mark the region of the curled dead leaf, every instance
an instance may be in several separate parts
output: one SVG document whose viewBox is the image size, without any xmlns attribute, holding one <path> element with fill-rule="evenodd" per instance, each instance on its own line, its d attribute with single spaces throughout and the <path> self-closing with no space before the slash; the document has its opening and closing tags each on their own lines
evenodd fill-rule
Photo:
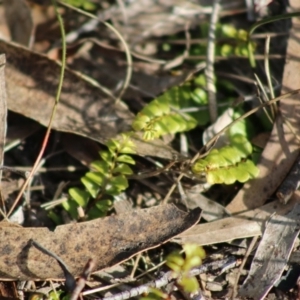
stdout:
<svg viewBox="0 0 300 300">
<path fill-rule="evenodd" d="M 103 269 L 119 263 L 144 250 L 155 247 L 193 226 L 200 219 L 200 209 L 197 208 L 188 213 L 183 212 L 173 205 L 161 205 L 147 209 L 139 210 L 82 223 L 77 223 L 59 226 L 53 232 L 46 228 L 25 228 L 13 226 L 3 222 L 0 223 L 0 280 L 31 280 L 64 279 L 63 271 L 55 260 L 31 246 L 30 240 L 32 239 L 61 258 L 66 264 L 73 275 L 78 276 L 89 259 L 94 259 L 96 266 L 94 271 Z"/>
</svg>

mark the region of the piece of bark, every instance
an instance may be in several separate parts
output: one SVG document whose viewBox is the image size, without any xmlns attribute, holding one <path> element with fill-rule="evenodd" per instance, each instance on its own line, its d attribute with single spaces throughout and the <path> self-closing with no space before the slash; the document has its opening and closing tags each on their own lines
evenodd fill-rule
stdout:
<svg viewBox="0 0 300 300">
<path fill-rule="evenodd" d="M 260 242 L 259 246 L 253 259 L 249 273 L 245 281 L 239 291 L 239 296 L 254 299 L 264 299 L 266 295 L 276 282 L 281 276 L 288 261 L 296 239 L 298 238 L 300 222 L 299 218 L 300 212 L 300 204 L 298 203 L 293 209 L 292 211 L 285 215 L 276 215 L 271 218 L 266 225 L 266 229 Z"/>
<path fill-rule="evenodd" d="M 188 213 L 183 212 L 172 205 L 161 205 L 156 207 L 126 213 L 86 222 L 59 226 L 52 232 L 46 228 L 28 228 L 16 227 L 4 222 L 0 222 L 0 280 L 31 280 L 64 279 L 63 272 L 57 262 L 52 258 L 42 253 L 30 244 L 31 239 L 55 254 L 64 261 L 73 276 L 78 276 L 89 259 L 94 259 L 96 271 L 115 265 L 146 249 L 153 248 L 167 241 L 197 223 L 200 217 L 200 208 L 196 209 Z"/>
</svg>

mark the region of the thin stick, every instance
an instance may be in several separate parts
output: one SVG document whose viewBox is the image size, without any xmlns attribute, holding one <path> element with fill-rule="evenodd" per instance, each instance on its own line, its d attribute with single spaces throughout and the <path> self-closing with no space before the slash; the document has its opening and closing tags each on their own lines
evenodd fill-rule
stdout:
<svg viewBox="0 0 300 300">
<path fill-rule="evenodd" d="M 216 96 L 216 88 L 214 82 L 214 73 L 215 51 L 215 38 L 216 24 L 218 20 L 219 16 L 220 8 L 220 0 L 214 0 L 210 22 L 208 38 L 207 52 L 206 65 L 205 73 L 206 79 L 206 84 L 208 96 L 208 100 L 210 119 L 211 123 L 215 122 L 218 116 Z"/>
<path fill-rule="evenodd" d="M 70 295 L 70 300 L 76 300 L 80 298 L 81 296 L 81 292 L 84 288 L 92 272 L 95 267 L 95 262 L 91 259 L 90 258 L 84 268 L 83 272 L 82 273 L 78 279 L 76 283 L 76 285 L 72 292 L 71 297 Z"/>
<path fill-rule="evenodd" d="M 276 98 L 275 97 L 274 89 L 272 84 L 270 68 L 269 61 L 270 40 L 270 36 L 267 36 L 265 44 L 265 62 L 264 60 L 265 67 L 265 71 L 267 79 L 270 97 L 272 99 Z M 276 103 L 274 103 L 271 107 L 271 111 L 273 119 L 275 119 L 278 109 Z"/>
<path fill-rule="evenodd" d="M 144 293 L 149 293 L 152 287 L 158 289 L 179 278 L 174 278 L 173 271 L 169 271 L 157 279 L 148 283 L 132 289 L 131 290 L 122 292 L 108 297 L 103 298 L 99 298 L 96 300 L 125 300 L 130 298 L 135 297 Z M 189 273 L 190 276 L 196 276 L 202 273 L 206 272 L 210 270 L 222 269 L 224 265 L 231 264 L 237 260 L 232 256 L 222 260 L 210 263 L 204 264 L 197 268 L 193 268 Z"/>
<path fill-rule="evenodd" d="M 63 42 L 62 51 L 62 60 L 60 74 L 59 84 L 57 89 L 55 101 L 51 114 L 47 130 L 42 143 L 41 149 L 32 169 L 28 176 L 19 193 L 8 213 L 6 217 L 9 217 L 18 203 L 28 185 L 36 171 L 39 165 L 46 148 L 49 138 L 54 117 L 56 112 L 60 97 L 62 88 L 64 75 L 65 71 L 66 61 L 66 52 L 65 33 L 64 28 L 63 21 L 58 11 L 55 0 L 52 0 L 55 10 L 56 16 L 58 20 L 60 27 Z"/>
<path fill-rule="evenodd" d="M 248 258 L 254 247 L 257 242 L 258 238 L 258 236 L 254 237 L 253 237 L 251 242 L 244 257 L 242 262 L 236 275 L 235 282 L 233 288 L 232 296 L 231 298 L 232 300 L 236 299 L 238 286 L 238 282 L 242 271 L 245 265 Z"/>
<path fill-rule="evenodd" d="M 249 62 L 252 68 L 256 68 L 256 64 L 254 56 L 254 52 L 252 48 L 251 40 L 251 36 L 254 31 L 259 27 L 266 24 L 277 21 L 287 19 L 294 17 L 298 17 L 300 16 L 300 12 L 293 12 L 295 13 L 290 13 L 282 15 L 273 16 L 269 18 L 263 19 L 263 20 L 258 22 L 251 26 L 251 27 L 248 33 L 247 43 L 248 49 L 248 54 Z"/>
</svg>

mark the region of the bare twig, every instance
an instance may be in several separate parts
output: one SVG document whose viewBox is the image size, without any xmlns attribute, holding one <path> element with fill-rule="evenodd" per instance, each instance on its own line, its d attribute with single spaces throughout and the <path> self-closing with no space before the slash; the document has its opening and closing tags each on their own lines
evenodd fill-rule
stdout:
<svg viewBox="0 0 300 300">
<path fill-rule="evenodd" d="M 32 179 L 40 163 L 50 136 L 52 125 L 56 112 L 58 105 L 61 93 L 66 63 L 66 52 L 65 33 L 63 23 L 61 16 L 58 11 L 55 0 L 51 0 L 54 6 L 57 19 L 59 23 L 62 37 L 63 41 L 64 41 L 62 49 L 62 63 L 61 67 L 59 84 L 57 89 L 55 103 L 54 103 L 49 122 L 43 141 L 39 154 L 34 164 L 32 169 L 16 198 L 7 215 L 10 216 L 21 198 L 26 188 Z"/>
<path fill-rule="evenodd" d="M 152 287 L 158 289 L 177 279 L 173 275 L 173 271 L 169 271 L 156 280 L 140 286 L 130 289 L 132 290 L 122 292 L 102 299 L 97 300 L 125 300 L 130 298 L 135 297 L 144 293 L 149 293 Z M 191 276 L 196 276 L 200 274 L 205 272 L 224 268 L 224 266 L 233 264 L 237 260 L 232 256 L 222 260 L 216 261 L 210 263 L 204 264 L 197 268 L 192 269 L 189 274 Z"/>
<path fill-rule="evenodd" d="M 185 28 L 185 35 L 186 39 L 185 48 L 184 52 L 179 56 L 172 60 L 166 63 L 164 67 L 162 68 L 165 70 L 169 70 L 178 66 L 183 63 L 184 60 L 189 56 L 190 46 L 190 42 L 191 38 L 189 30 L 190 24 L 188 23 L 186 23 Z"/>
<path fill-rule="evenodd" d="M 93 260 L 91 259 L 90 258 L 85 266 L 83 271 L 81 275 L 78 279 L 76 285 L 76 286 L 72 292 L 71 297 L 70 295 L 70 300 L 76 300 L 79 298 L 80 294 L 84 287 L 87 281 L 95 266 L 95 264 Z"/>
<path fill-rule="evenodd" d="M 257 242 L 258 238 L 258 236 L 254 236 L 256 237 L 253 237 L 251 242 L 244 257 L 242 262 L 236 275 L 235 282 L 233 287 L 233 291 L 231 299 L 235 300 L 238 292 L 238 282 L 242 271 L 245 265 L 248 258 L 254 247 Z"/>
<path fill-rule="evenodd" d="M 216 88 L 214 82 L 214 64 L 215 58 L 214 60 L 215 54 L 215 36 L 216 24 L 218 20 L 219 16 L 220 7 L 220 0 L 214 0 L 210 22 L 208 38 L 207 52 L 206 65 L 205 73 L 206 79 L 206 83 L 208 95 L 208 100 L 210 119 L 212 123 L 215 122 L 218 116 L 216 98 Z"/>
<path fill-rule="evenodd" d="M 269 63 L 269 58 L 270 42 L 270 38 L 271 37 L 267 36 L 265 44 L 265 62 L 264 60 L 265 67 L 265 71 L 267 79 L 270 97 L 272 99 L 276 98 L 275 97 L 274 89 L 272 84 L 270 68 Z M 277 105 L 275 102 L 271 107 L 272 119 L 274 120 L 276 116 L 278 111 Z"/>
</svg>

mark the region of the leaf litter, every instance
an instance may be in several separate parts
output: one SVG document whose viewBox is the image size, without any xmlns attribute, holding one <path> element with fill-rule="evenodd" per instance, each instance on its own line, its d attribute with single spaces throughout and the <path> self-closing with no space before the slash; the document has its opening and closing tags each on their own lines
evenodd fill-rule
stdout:
<svg viewBox="0 0 300 300">
<path fill-rule="evenodd" d="M 125 61 L 121 61 L 122 52 L 107 48 L 107 44 L 100 46 L 92 42 L 91 46 L 90 57 L 80 48 L 68 48 L 75 50 L 75 56 L 69 55 L 72 70 L 68 70 L 64 83 L 64 91 L 53 128 L 58 131 L 77 134 L 101 143 L 129 128 L 134 115 L 131 110 L 140 110 L 144 103 L 144 97 L 155 96 L 169 87 L 182 81 L 190 71 L 176 78 L 164 73 L 165 79 L 159 76 L 159 63 L 151 71 L 150 64 L 135 63 L 133 81 L 123 97 L 127 104 L 120 102 L 115 104 L 114 99 L 74 70 L 87 73 L 102 84 L 104 81 L 110 91 L 117 87 L 125 73 Z M 298 201 L 299 196 L 296 192 L 287 205 L 282 205 L 276 201 L 263 205 L 273 194 L 290 169 L 298 154 L 298 141 L 284 121 L 288 119 L 298 134 L 298 110 L 294 98 L 281 100 L 283 119 L 277 118 L 270 138 L 263 152 L 259 165 L 260 177 L 247 183 L 226 207 L 220 205 L 215 212 L 221 218 L 204 224 L 199 224 L 172 240 L 181 243 L 191 240 L 199 244 L 211 245 L 217 243 L 222 243 L 234 239 L 263 235 L 266 220 L 273 220 L 272 213 L 276 212 L 279 218 L 290 218 L 287 214 Z M 63 278 L 62 270 L 54 260 L 28 245 L 29 238 L 36 239 L 41 244 L 61 257 L 71 268 L 73 275 L 79 275 L 88 259 L 94 256 L 95 251 L 81 254 L 64 251 L 68 249 L 74 249 L 74 241 L 92 235 L 88 223 L 92 224 L 96 221 L 75 224 L 63 225 L 52 232 L 45 228 L 31 228 L 7 227 L 2 224 L 1 231 L 5 237 L 0 240 L 7 240 L 7 236 L 14 237 L 17 244 L 1 244 L 5 259 L 1 275 L 3 280 L 16 278 L 35 279 Z M 7 54 L 6 75 L 6 85 L 8 97 L 8 109 L 23 115 L 45 126 L 48 122 L 49 116 L 54 100 L 54 92 L 58 83 L 59 65 L 44 56 L 12 43 L 0 41 L 0 51 Z M 196 223 L 200 213 L 185 214 L 172 207 L 159 206 L 151 209 L 122 214 L 97 221 L 120 220 L 122 226 L 116 221 L 116 229 L 111 231 L 119 244 L 126 235 L 126 241 L 113 252 L 100 248 L 95 252 L 105 254 L 102 263 L 96 256 L 97 270 L 120 262 L 136 253 L 163 243 Z M 132 50 L 136 50 L 135 45 L 149 38 L 183 31 L 188 13 L 191 3 L 173 8 L 178 22 L 175 27 L 172 23 L 162 27 L 148 26 L 154 22 L 152 18 L 146 19 L 147 13 L 133 10 L 134 6 L 126 6 L 126 11 L 119 11 L 120 15 L 116 14 L 118 28 L 131 44 Z M 171 146 L 159 141 L 151 145 L 141 142 L 137 155 L 173 159 L 177 153 Z M 142 234 L 130 244 L 127 238 L 131 236 L 123 233 L 119 239 L 116 234 L 121 229 L 129 229 L 134 219 L 145 220 L 156 221 L 155 227 L 146 228 L 142 221 L 138 232 Z M 283 84 L 286 92 L 298 87 L 292 75 L 296 62 L 291 60 L 286 68 Z M 76 136 L 71 143 L 73 150 L 66 150 L 86 164 L 92 159 L 86 154 L 76 154 Z M 54 236 L 64 231 L 67 236 L 65 247 L 53 245 Z M 188 18 L 197 24 L 197 13 L 201 13 L 203 7 L 198 6 L 193 12 L 193 18 Z M 107 227 L 104 227 L 98 241 L 104 241 L 107 236 Z M 123 256 L 119 249 L 131 247 L 132 251 Z M 76 250 L 90 250 L 80 245 L 87 244 L 84 238 Z M 109 61 L 110 54 L 112 58 L 109 64 L 104 64 L 99 57 Z M 298 44 L 294 44 L 289 48 L 294 54 L 298 52 L 294 48 Z M 153 236 L 154 231 L 161 237 L 156 237 L 148 242 L 148 238 Z M 111 17 L 108 10 L 103 10 L 107 20 Z M 114 39 L 109 32 L 105 32 L 107 40 Z M 74 236 L 74 228 L 80 228 L 80 234 Z M 285 244 L 291 251 L 293 242 L 289 241 Z M 167 207 L 176 215 L 169 214 L 164 211 Z M 39 265 L 47 265 L 42 274 Z M 19 253 L 15 255 L 13 249 L 17 245 Z M 105 242 L 96 246 L 104 247 L 110 243 Z M 129 21 L 127 28 L 123 22 L 127 17 Z M 173 225 L 173 218 L 182 223 Z M 166 232 L 159 232 L 165 223 Z M 51 140 L 52 147 L 57 147 L 57 143 Z M 163 219 L 155 220 L 161 213 Z M 13 270 L 7 274 L 8 265 Z M 88 45 L 88 41 L 83 41 L 81 45 Z M 95 245 L 89 241 L 91 250 Z M 144 241 L 143 246 L 136 240 Z M 273 287 L 274 279 L 268 286 Z M 139 32 L 135 36 L 129 32 Z M 211 204 L 207 200 L 206 209 Z M 131 219 L 132 214 L 139 217 Z M 229 213 L 234 215 L 224 218 Z M 116 75 L 109 78 L 110 73 Z M 139 29 L 136 24 L 142 24 Z M 98 71 L 105 68 L 105 72 Z M 117 259 L 113 261 L 114 254 Z"/>
</svg>

